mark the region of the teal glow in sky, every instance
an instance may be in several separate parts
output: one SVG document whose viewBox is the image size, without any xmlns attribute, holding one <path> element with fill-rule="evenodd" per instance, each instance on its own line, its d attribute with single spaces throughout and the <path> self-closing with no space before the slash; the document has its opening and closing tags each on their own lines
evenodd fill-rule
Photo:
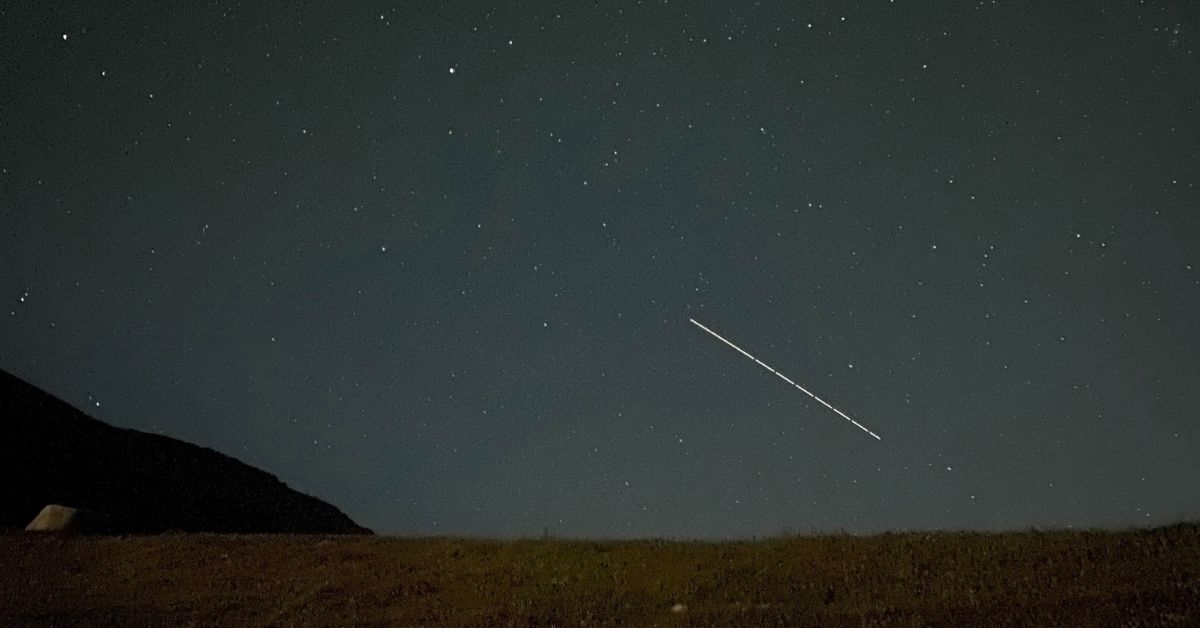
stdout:
<svg viewBox="0 0 1200 628">
<path fill-rule="evenodd" d="M 394 534 L 735 537 L 791 531 L 1154 525 L 1200 516 L 1200 66 L 1197 7 L 1187 3 L 997 3 L 823 2 L 789 5 L 661 3 L 359 4 L 300 8 L 291 3 L 104 6 L 51 3 L 10 5 L 0 21 L 0 323 L 0 366 L 107 422 L 185 439 L 235 456 L 338 506 L 363 526 Z M 710 326 L 884 437 L 878 442 L 690 324 L 690 317 Z"/>
</svg>

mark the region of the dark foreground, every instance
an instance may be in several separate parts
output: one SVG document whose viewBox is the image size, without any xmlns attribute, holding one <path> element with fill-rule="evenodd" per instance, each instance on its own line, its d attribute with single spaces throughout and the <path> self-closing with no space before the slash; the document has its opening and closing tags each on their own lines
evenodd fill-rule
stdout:
<svg viewBox="0 0 1200 628">
<path fill-rule="evenodd" d="M 1074 532 L 797 538 L 734 543 L 420 540 L 362 537 L 174 535 L 138 537 L 67 537 L 13 532 L 0 536 L 0 625 L 521 625 L 624 625 L 955 626 L 1200 626 L 1200 525 L 1190 524 L 1148 531 L 1116 533 Z"/>
</svg>

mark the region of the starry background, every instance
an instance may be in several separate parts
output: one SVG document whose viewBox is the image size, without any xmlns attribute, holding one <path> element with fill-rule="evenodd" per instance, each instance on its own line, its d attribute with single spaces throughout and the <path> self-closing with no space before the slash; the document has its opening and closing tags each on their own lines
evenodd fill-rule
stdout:
<svg viewBox="0 0 1200 628">
<path fill-rule="evenodd" d="M 0 366 L 112 424 L 171 435 L 234 455 L 340 507 L 361 524 L 392 534 L 734 537 L 790 532 L 1157 525 L 1200 515 L 1200 63 L 1197 4 L 1182 2 L 995 3 L 521 3 L 514 7 L 467 2 L 302 6 L 298 3 L 12 3 L 0 14 Z M 879 442 L 690 324 L 702 322 L 879 433 Z"/>
</svg>

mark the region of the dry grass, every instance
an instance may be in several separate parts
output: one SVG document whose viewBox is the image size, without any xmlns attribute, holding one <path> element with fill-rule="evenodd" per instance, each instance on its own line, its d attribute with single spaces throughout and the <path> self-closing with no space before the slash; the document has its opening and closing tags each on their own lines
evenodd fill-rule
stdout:
<svg viewBox="0 0 1200 628">
<path fill-rule="evenodd" d="M 981 625 L 1096 626 L 1200 626 L 1200 526 L 1190 524 L 1149 531 L 1117 533 L 1084 532 L 846 536 L 719 543 L 656 542 L 500 541 L 350 537 L 177 535 L 138 537 L 69 537 L 28 534 L 0 535 L 0 625 L 583 625 L 620 623 L 628 625 L 951 626 Z"/>
</svg>

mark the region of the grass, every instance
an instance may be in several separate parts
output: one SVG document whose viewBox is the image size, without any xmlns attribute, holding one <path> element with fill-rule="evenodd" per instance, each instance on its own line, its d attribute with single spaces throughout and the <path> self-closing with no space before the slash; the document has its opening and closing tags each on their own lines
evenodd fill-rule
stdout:
<svg viewBox="0 0 1200 628">
<path fill-rule="evenodd" d="M 1187 524 L 1144 531 L 902 534 L 781 538 L 750 542 L 580 541 L 561 540 L 519 541 L 256 535 L 174 535 L 131 537 L 94 537 L 15 533 L 0 536 L 0 625 L 517 625 L 624 625 L 953 626 L 1200 626 L 1200 525 Z"/>
</svg>

